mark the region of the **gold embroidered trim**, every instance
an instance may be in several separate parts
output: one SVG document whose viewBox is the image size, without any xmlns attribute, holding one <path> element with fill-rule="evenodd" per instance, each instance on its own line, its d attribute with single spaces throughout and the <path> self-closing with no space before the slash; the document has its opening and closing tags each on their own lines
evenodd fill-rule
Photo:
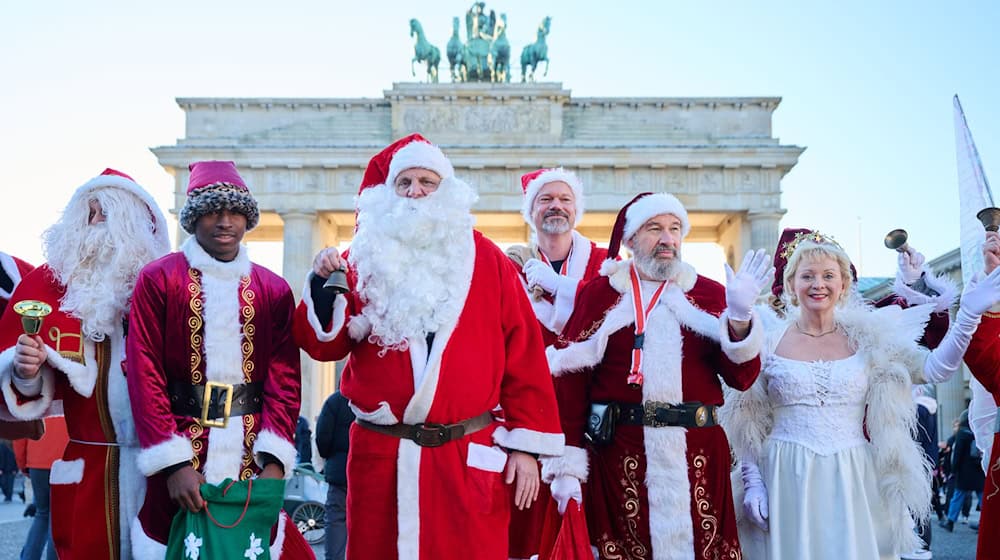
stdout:
<svg viewBox="0 0 1000 560">
<path fill-rule="evenodd" d="M 189 294 L 189 305 L 192 315 L 187 322 L 190 330 L 190 342 L 191 354 L 190 359 L 191 381 L 194 385 L 203 382 L 204 376 L 200 369 L 202 362 L 202 351 L 203 335 L 202 331 L 203 323 L 202 313 L 203 309 L 203 302 L 201 296 L 200 271 L 189 267 L 188 274 L 190 281 L 187 287 Z"/>
<path fill-rule="evenodd" d="M 256 421 L 251 413 L 243 417 L 244 435 L 244 446 L 242 462 L 242 468 L 240 474 L 240 479 L 245 480 L 251 478 L 254 474 L 253 446 L 257 438 L 257 434 L 252 431 Z"/>
<path fill-rule="evenodd" d="M 255 292 L 249 288 L 250 284 L 250 277 L 246 276 L 241 279 L 240 290 L 243 303 L 241 310 L 241 315 L 243 323 L 243 339 L 241 343 L 241 348 L 243 360 L 242 365 L 243 374 L 245 383 L 251 382 L 254 368 L 254 364 L 251 358 L 254 350 L 253 340 L 255 333 L 255 326 L 253 322 L 255 315 L 254 300 L 256 296 Z"/>
<path fill-rule="evenodd" d="M 697 454 L 692 461 L 692 467 L 694 467 L 694 487 L 692 493 L 695 503 L 696 512 L 700 519 L 699 524 L 700 528 L 707 532 L 703 536 L 702 558 L 719 557 L 720 551 L 723 557 L 733 560 L 741 560 L 741 553 L 739 549 L 733 547 L 718 535 L 719 525 L 718 517 L 712 515 L 713 509 L 711 504 L 712 500 L 707 490 L 707 477 L 706 468 L 708 461 L 707 455 Z M 714 551 L 714 556 L 709 555 Z"/>
<path fill-rule="evenodd" d="M 54 343 L 53 346 L 58 353 L 63 357 L 85 365 L 84 348 L 84 342 L 81 334 L 77 333 L 63 333 L 57 326 L 53 326 L 48 329 L 47 333 L 50 340 Z M 63 339 L 76 339 L 76 349 L 62 349 Z"/>
<path fill-rule="evenodd" d="M 204 442 L 200 439 L 204 432 L 204 428 L 197 422 L 193 422 L 188 428 L 188 435 L 191 442 L 193 453 L 192 465 L 195 470 L 198 470 L 200 465 L 200 455 L 204 447 Z"/>
</svg>

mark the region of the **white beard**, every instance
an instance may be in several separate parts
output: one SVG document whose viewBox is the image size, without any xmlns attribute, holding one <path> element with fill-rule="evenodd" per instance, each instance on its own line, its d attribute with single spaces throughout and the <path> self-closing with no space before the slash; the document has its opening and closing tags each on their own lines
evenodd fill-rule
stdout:
<svg viewBox="0 0 1000 560">
<path fill-rule="evenodd" d="M 147 206 L 135 195 L 118 188 L 103 188 L 71 200 L 61 219 L 44 233 L 44 249 L 48 263 L 66 290 L 60 302 L 63 311 L 81 320 L 83 335 L 91 340 L 100 341 L 113 332 L 127 314 L 136 278 L 142 267 L 162 255 L 153 234 L 153 220 Z M 89 199 L 99 199 L 107 218 L 106 222 L 88 225 Z"/>
<path fill-rule="evenodd" d="M 362 191 L 358 201 L 358 231 L 351 246 L 349 260 L 358 273 L 357 291 L 365 304 L 361 314 L 372 324 L 368 341 L 390 350 L 406 350 L 409 345 L 408 339 L 421 339 L 458 319 L 470 281 L 463 277 L 460 264 L 474 258 L 474 250 L 470 238 L 474 221 L 469 211 L 478 197 L 469 185 L 455 178 L 442 180 L 439 190 L 421 199 L 399 197 L 391 187 L 381 185 Z"/>
<path fill-rule="evenodd" d="M 659 281 L 672 280 L 678 269 L 678 262 L 680 262 L 680 248 L 675 248 L 675 255 L 674 259 L 665 261 L 657 260 L 654 256 L 656 248 L 655 246 L 651 252 L 646 253 L 636 248 L 634 258 L 636 266 L 645 276 L 652 280 Z"/>
</svg>

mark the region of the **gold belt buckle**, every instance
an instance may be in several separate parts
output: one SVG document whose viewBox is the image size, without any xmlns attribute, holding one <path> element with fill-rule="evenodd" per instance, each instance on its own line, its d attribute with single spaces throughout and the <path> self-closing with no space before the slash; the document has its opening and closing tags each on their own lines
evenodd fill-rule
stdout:
<svg viewBox="0 0 1000 560">
<path fill-rule="evenodd" d="M 708 420 L 708 412 L 707 408 L 703 405 L 698 407 L 695 412 L 695 423 L 697 427 L 703 427 L 707 424 Z"/>
<path fill-rule="evenodd" d="M 233 391 L 233 385 L 229 384 L 214 382 L 206 382 L 202 408 L 200 422 L 203 427 L 223 428 L 227 427 L 231 410 Z M 223 410 L 223 417 L 221 421 L 208 418 L 209 410 L 211 403 L 211 399 L 214 389 L 225 390 L 225 400 Z"/>
</svg>

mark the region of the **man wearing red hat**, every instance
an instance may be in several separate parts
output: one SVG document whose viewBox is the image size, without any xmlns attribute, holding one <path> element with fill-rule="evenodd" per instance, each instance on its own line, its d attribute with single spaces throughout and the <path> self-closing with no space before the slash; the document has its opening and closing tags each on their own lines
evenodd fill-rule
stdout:
<svg viewBox="0 0 1000 560">
<path fill-rule="evenodd" d="M 192 235 L 179 250 L 144 267 L 137 281 L 131 313 L 128 352 L 129 386 L 141 450 L 137 460 L 139 469 L 148 477 L 146 497 L 132 531 L 135 557 L 164 559 L 171 521 L 179 507 L 198 512 L 204 504 L 199 488 L 201 483 L 218 484 L 226 479 L 289 478 L 295 465 L 294 433 L 300 405 L 299 353 L 290 336 L 294 300 L 289 286 L 280 276 L 250 261 L 242 240 L 245 232 L 258 224 L 258 205 L 231 161 L 207 161 L 191 164 L 187 200 L 179 215 L 181 227 Z M 271 538 L 271 556 L 287 558 L 313 557 L 300 534 L 282 512 Z"/>
<path fill-rule="evenodd" d="M 441 151 L 416 134 L 388 146 L 369 162 L 358 200 L 358 229 L 348 256 L 341 257 L 335 249 L 324 250 L 317 257 L 295 318 L 295 339 L 314 359 L 337 360 L 350 354 L 340 386 L 358 420 L 351 430 L 351 452 L 348 462 L 348 559 L 507 559 L 510 499 L 504 483 L 515 484 L 515 505 L 523 508 L 535 499 L 539 483 L 535 455 L 560 455 L 563 449 L 552 385 L 546 366 L 540 334 L 514 266 L 494 244 L 474 230 L 470 210 L 477 197 L 470 186 L 455 177 L 452 165 Z M 332 296 L 322 290 L 323 279 L 346 263 L 348 293 Z M 499 405 L 504 409 L 504 422 L 497 422 L 490 413 Z"/>
<path fill-rule="evenodd" d="M 151 196 L 128 176 L 110 168 L 76 190 L 59 221 L 42 235 L 47 263 L 25 275 L 11 297 L 11 301 L 39 300 L 53 307 L 38 336 L 26 336 L 19 317 L 10 305 L 0 319 L 0 384 L 8 412 L 20 419 L 38 418 L 58 412 L 59 400 L 66 417 L 70 441 L 61 460 L 52 464 L 50 475 L 52 537 L 60 559 L 130 557 L 128 525 L 138 512 L 146 482 L 136 467 L 138 445 L 126 384 L 125 353 L 126 319 L 138 270 L 169 250 L 166 220 Z"/>
<path fill-rule="evenodd" d="M 522 176 L 521 181 L 524 192 L 522 215 L 532 230 L 532 246 L 507 249 L 515 263 L 524 262 L 521 268 L 523 282 L 542 334 L 544 346 L 552 345 L 561 333 L 573 309 L 579 287 L 599 275 L 600 268 L 608 252 L 574 230 L 584 214 L 584 199 L 582 183 L 575 174 L 562 168 L 537 169 Z M 542 486 L 539 499 L 530 509 L 512 511 L 509 554 L 511 558 L 528 558 L 538 553 L 545 513 L 548 508 L 549 494 L 547 486 Z M 527 252 L 524 257 L 514 251 Z"/>
<path fill-rule="evenodd" d="M 680 558 L 740 558 L 740 551 L 730 479 L 730 450 L 724 431 L 717 423 L 715 409 L 723 404 L 722 382 L 740 391 L 750 386 L 759 374 L 762 329 L 751 308 L 756 297 L 769 280 L 770 266 L 763 251 L 748 252 L 738 274 L 727 267 L 727 287 L 701 276 L 681 259 L 681 242 L 691 228 L 686 210 L 676 198 L 666 193 L 641 194 L 620 211 L 609 249 L 609 258 L 615 258 L 622 243 L 633 252 L 634 259 L 605 262 L 600 277 L 583 288 L 563 339 L 576 342 L 560 350 L 550 349 L 549 363 L 555 377 L 568 452 L 561 458 L 543 459 L 543 476 L 557 501 L 580 492 L 580 482 L 588 482 L 585 505 L 592 542 L 602 558 L 657 559 Z"/>
</svg>

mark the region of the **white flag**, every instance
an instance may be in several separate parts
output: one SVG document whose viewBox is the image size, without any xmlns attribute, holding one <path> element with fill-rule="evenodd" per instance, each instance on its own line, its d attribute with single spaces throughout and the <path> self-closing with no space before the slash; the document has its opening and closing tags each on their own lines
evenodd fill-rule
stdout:
<svg viewBox="0 0 1000 560">
<path fill-rule="evenodd" d="M 957 94 L 954 98 L 954 115 L 960 210 L 961 239 L 960 243 L 963 284 L 967 284 L 974 274 L 983 270 L 982 245 L 984 238 L 984 228 L 975 215 L 984 208 L 995 206 L 988 182 L 984 173 L 979 156 Z M 993 397 L 974 377 L 970 382 L 972 397 L 969 408 L 970 426 L 976 437 L 977 446 L 982 450 L 984 471 L 988 472 L 994 425 L 997 414 L 997 404 Z"/>
</svg>

